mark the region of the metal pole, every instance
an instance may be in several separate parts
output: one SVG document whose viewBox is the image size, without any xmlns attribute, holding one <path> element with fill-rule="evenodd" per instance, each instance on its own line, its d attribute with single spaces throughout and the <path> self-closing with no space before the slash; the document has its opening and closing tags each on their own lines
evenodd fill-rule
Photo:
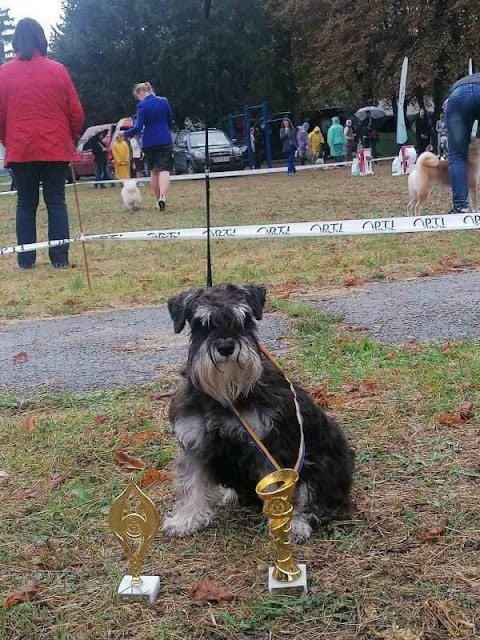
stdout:
<svg viewBox="0 0 480 640">
<path fill-rule="evenodd" d="M 210 214 L 210 175 L 209 139 L 208 122 L 209 119 L 208 106 L 208 21 L 211 3 L 211 0 L 204 0 L 204 116 L 205 138 L 205 186 L 206 208 L 207 242 L 207 266 L 206 279 L 207 287 L 211 287 L 213 282 L 212 277 L 211 250 L 211 236 L 210 229 L 211 225 Z"/>
<path fill-rule="evenodd" d="M 270 129 L 270 125 L 268 108 L 268 104 L 265 100 L 262 104 L 263 115 L 264 131 L 264 135 L 266 158 L 267 166 L 272 169 L 272 155 L 271 148 Z"/>
<path fill-rule="evenodd" d="M 253 151 L 251 141 L 250 130 L 251 126 L 250 117 L 250 110 L 248 106 L 245 106 L 244 111 L 244 116 L 246 132 L 246 139 L 248 154 L 248 158 L 250 169 L 254 169 L 254 162 Z"/>
</svg>

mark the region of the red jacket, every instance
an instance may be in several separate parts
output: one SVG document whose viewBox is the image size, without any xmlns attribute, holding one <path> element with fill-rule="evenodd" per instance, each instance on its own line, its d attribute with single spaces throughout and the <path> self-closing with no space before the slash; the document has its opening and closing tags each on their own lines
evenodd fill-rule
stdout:
<svg viewBox="0 0 480 640">
<path fill-rule="evenodd" d="M 36 53 L 31 60 L 21 60 L 17 58 L 0 66 L 0 140 L 6 147 L 5 164 L 38 161 L 69 161 L 77 158 L 75 142 L 80 133 L 84 120 L 83 108 L 68 72 L 64 66 Z"/>
</svg>

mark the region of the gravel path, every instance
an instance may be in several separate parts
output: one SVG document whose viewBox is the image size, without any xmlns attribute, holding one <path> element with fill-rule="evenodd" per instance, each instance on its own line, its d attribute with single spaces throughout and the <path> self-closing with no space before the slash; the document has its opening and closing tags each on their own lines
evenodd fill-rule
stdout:
<svg viewBox="0 0 480 640">
<path fill-rule="evenodd" d="M 178 335 L 173 332 L 173 325 L 166 307 L 156 307 L 121 311 L 96 313 L 60 319 L 20 322 L 0 328 L 0 395 L 12 390 L 18 397 L 25 399 L 47 394 L 54 395 L 64 392 L 81 392 L 154 382 L 163 373 L 170 368 L 176 369 L 186 361 L 188 330 Z M 260 325 L 260 337 L 269 348 L 277 352 L 284 347 L 278 337 L 288 329 L 288 321 L 280 314 L 266 314 Z"/>
<path fill-rule="evenodd" d="M 186 359 L 187 333 L 174 335 L 170 317 L 165 306 L 101 313 L 51 320 L 20 322 L 0 328 L 0 395 L 12 390 L 19 398 L 31 398 L 46 394 L 54 395 L 64 392 L 81 392 L 153 382 L 170 369 L 177 369 Z M 413 335 L 418 341 L 476 339 L 480 336 L 480 272 L 463 272 L 447 276 L 426 278 L 403 282 L 369 284 L 354 290 L 337 290 L 335 296 L 327 292 L 314 295 L 296 296 L 299 300 L 340 317 L 348 323 L 365 326 L 373 339 L 390 344 L 400 344 Z M 275 353 L 285 347 L 279 337 L 288 330 L 288 320 L 279 314 L 267 314 L 260 325 L 260 338 Z M 14 364 L 14 355 L 26 353 L 25 361 Z"/>
<path fill-rule="evenodd" d="M 329 295 L 299 296 L 297 299 L 336 316 L 340 316 L 348 323 L 365 326 L 370 336 L 376 341 L 389 344 L 400 344 L 413 335 L 418 341 L 452 341 L 464 339 L 478 339 L 480 335 L 480 272 L 463 272 L 444 276 L 420 278 L 405 282 L 377 283 L 365 285 L 354 290 L 345 290 L 340 298 Z"/>
</svg>

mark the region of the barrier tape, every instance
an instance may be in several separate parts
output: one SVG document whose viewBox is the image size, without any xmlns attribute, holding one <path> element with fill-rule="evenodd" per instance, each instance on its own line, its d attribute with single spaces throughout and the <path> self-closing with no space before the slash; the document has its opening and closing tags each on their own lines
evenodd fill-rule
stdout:
<svg viewBox="0 0 480 640">
<path fill-rule="evenodd" d="M 411 217 L 398 217 L 349 220 L 304 222 L 300 223 L 288 222 L 280 224 L 270 224 L 214 227 L 210 229 L 211 238 L 232 240 L 312 237 L 324 237 L 358 235 L 387 234 L 443 231 L 473 230 L 480 228 L 480 213 L 468 214 L 445 214 Z M 71 239 L 57 240 L 0 248 L 0 256 L 80 242 L 111 241 L 166 240 L 205 240 L 207 228 L 184 228 L 86 235 Z"/>
<path fill-rule="evenodd" d="M 278 167 L 260 169 L 248 169 L 236 171 L 227 171 L 209 172 L 210 179 L 240 177 L 255 175 L 263 175 L 273 173 L 282 173 L 286 172 L 286 166 Z M 346 162 L 318 164 L 299 166 L 296 167 L 297 171 L 324 169 L 332 169 L 338 167 L 351 166 L 351 161 Z M 106 185 L 123 184 L 124 180 L 120 180 L 112 179 L 113 180 L 101 181 L 90 180 L 86 181 L 77 180 L 77 186 Z M 201 180 L 205 179 L 205 173 L 174 175 L 170 176 L 172 181 L 193 180 Z M 394 159 L 396 156 L 384 157 L 374 159 L 372 158 L 371 162 L 389 161 Z M 16 195 L 17 191 L 0 191 L 0 196 Z M 147 183 L 151 182 L 149 177 L 138 178 L 136 182 Z M 72 184 L 67 184 L 66 187 L 72 187 Z"/>
</svg>

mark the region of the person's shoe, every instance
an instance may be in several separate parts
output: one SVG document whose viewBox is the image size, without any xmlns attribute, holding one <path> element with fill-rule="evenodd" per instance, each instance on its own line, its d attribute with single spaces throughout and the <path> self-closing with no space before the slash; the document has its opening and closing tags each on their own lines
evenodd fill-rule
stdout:
<svg viewBox="0 0 480 640">
<path fill-rule="evenodd" d="M 160 212 L 164 212 L 166 208 L 166 205 L 165 200 L 161 199 L 159 199 L 158 203 L 158 207 Z"/>
<path fill-rule="evenodd" d="M 69 263 L 68 262 L 66 263 L 52 263 L 52 267 L 55 269 L 65 269 L 70 267 Z"/>
<path fill-rule="evenodd" d="M 464 214 L 471 213 L 471 211 L 468 207 L 458 208 L 454 206 L 452 206 L 451 210 L 447 213 L 450 214 Z"/>
</svg>

